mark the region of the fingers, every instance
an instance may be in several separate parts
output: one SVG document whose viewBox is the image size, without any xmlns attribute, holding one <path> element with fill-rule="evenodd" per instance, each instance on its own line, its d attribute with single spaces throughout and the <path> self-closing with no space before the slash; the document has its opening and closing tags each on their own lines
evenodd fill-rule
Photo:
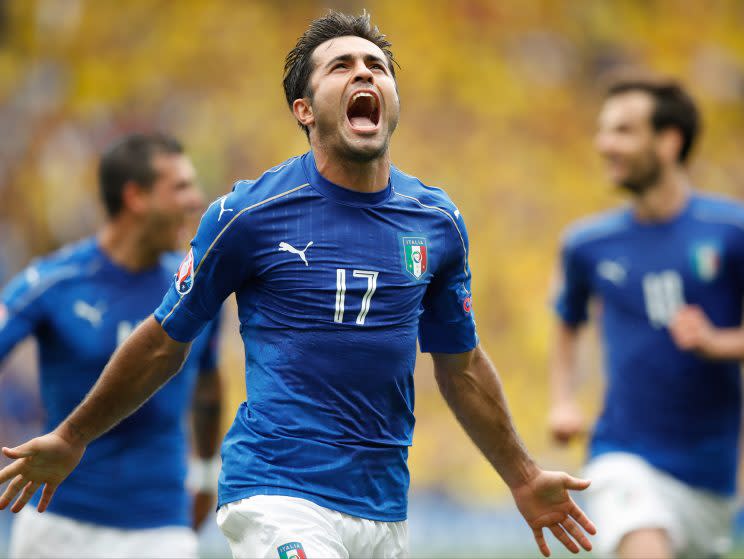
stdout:
<svg viewBox="0 0 744 559">
<path fill-rule="evenodd" d="M 24 466 L 25 461 L 17 461 L 8 465 L 0 471 L 0 484 L 1 484 L 9 480 L 22 473 Z"/>
<path fill-rule="evenodd" d="M 580 507 L 573 502 L 569 512 L 570 516 L 588 533 L 592 535 L 596 535 L 596 528 L 592 521 L 587 517 Z"/>
<path fill-rule="evenodd" d="M 579 543 L 584 550 L 591 551 L 592 547 L 591 543 L 584 533 L 574 521 L 570 518 L 566 518 L 561 524 L 562 528 L 575 540 Z"/>
<path fill-rule="evenodd" d="M 31 445 L 32 441 L 27 442 L 14 448 L 2 447 L 3 454 L 9 458 L 14 459 L 24 458 L 31 456 L 35 453 Z"/>
<path fill-rule="evenodd" d="M 40 501 L 37 508 L 38 512 L 44 512 L 47 508 L 58 486 L 55 484 L 46 483 L 44 487 Z"/>
<path fill-rule="evenodd" d="M 588 480 L 585 480 L 573 477 L 567 474 L 566 475 L 564 481 L 564 485 L 566 489 L 573 490 L 583 490 L 589 487 L 592 481 Z"/>
<path fill-rule="evenodd" d="M 573 553 L 579 553 L 579 548 L 576 543 L 572 540 L 560 524 L 554 524 L 548 527 L 553 534 L 567 549 Z"/>
<path fill-rule="evenodd" d="M 28 482 L 25 486 L 21 495 L 15 502 L 11 510 L 14 514 L 18 512 L 26 505 L 29 500 L 39 488 L 41 484 L 38 482 Z"/>
<path fill-rule="evenodd" d="M 0 495 L 0 510 L 5 509 L 10 502 L 14 499 L 23 488 L 26 483 L 22 475 L 17 475 L 13 480 L 7 487 L 5 491 L 1 497 Z"/>
<path fill-rule="evenodd" d="M 541 553 L 545 557 L 550 557 L 550 550 L 547 544 L 545 539 L 541 528 L 536 528 L 532 530 L 536 542 Z"/>
</svg>

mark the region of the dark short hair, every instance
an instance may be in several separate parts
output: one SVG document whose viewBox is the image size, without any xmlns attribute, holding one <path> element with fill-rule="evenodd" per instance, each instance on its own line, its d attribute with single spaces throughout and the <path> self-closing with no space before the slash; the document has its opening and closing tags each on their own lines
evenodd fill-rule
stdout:
<svg viewBox="0 0 744 559">
<path fill-rule="evenodd" d="M 312 21 L 308 28 L 299 38 L 295 46 L 287 55 L 285 60 L 283 84 L 287 102 L 291 110 L 294 100 L 305 97 L 312 97 L 312 92 L 309 85 L 310 77 L 313 70 L 312 55 L 316 48 L 323 43 L 334 38 L 349 36 L 356 36 L 367 40 L 379 47 L 385 54 L 391 74 L 395 78 L 395 67 L 396 62 L 390 49 L 392 45 L 380 31 L 377 26 L 372 26 L 370 22 L 370 16 L 366 11 L 357 17 L 330 10 L 328 14 Z M 300 123 L 300 127 L 309 135 L 308 128 Z"/>
<path fill-rule="evenodd" d="M 639 91 L 647 93 L 653 98 L 654 106 L 651 118 L 651 125 L 656 132 L 669 128 L 675 128 L 679 130 L 682 136 L 682 145 L 678 155 L 678 162 L 686 161 L 701 127 L 700 114 L 694 101 L 681 85 L 674 80 L 650 77 L 637 77 L 618 80 L 608 87 L 606 98 L 632 91 Z"/>
<path fill-rule="evenodd" d="M 99 188 L 103 204 L 108 215 L 113 218 L 122 210 L 123 202 L 123 188 L 127 182 L 132 181 L 144 188 L 150 188 L 157 178 L 157 173 L 153 167 L 153 158 L 159 154 L 182 154 L 184 150 L 180 142 L 171 136 L 161 133 L 150 134 L 131 134 L 121 139 L 108 148 L 102 156 L 99 166 Z"/>
</svg>

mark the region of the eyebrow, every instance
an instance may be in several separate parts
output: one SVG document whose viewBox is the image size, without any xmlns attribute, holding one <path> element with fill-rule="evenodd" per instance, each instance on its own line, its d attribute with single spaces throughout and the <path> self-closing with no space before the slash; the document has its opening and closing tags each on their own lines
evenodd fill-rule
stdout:
<svg viewBox="0 0 744 559">
<path fill-rule="evenodd" d="M 345 53 L 347 54 L 342 54 L 335 57 L 324 66 L 327 68 L 338 62 L 349 62 L 354 59 L 354 55 L 349 53 Z M 369 54 L 365 54 L 363 58 L 365 62 L 377 62 L 381 63 L 385 66 L 386 70 L 389 69 L 386 61 L 379 57 L 375 55 Z"/>
</svg>

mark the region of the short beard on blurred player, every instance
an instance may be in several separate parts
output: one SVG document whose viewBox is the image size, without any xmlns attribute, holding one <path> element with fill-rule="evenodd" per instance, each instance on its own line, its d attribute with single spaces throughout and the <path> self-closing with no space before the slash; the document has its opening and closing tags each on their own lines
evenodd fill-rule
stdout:
<svg viewBox="0 0 744 559">
<path fill-rule="evenodd" d="M 657 184 L 662 173 L 662 164 L 657 154 L 650 150 L 641 154 L 633 161 L 628 163 L 629 169 L 625 177 L 618 182 L 618 186 L 635 195 L 642 195 L 652 187 Z"/>
</svg>

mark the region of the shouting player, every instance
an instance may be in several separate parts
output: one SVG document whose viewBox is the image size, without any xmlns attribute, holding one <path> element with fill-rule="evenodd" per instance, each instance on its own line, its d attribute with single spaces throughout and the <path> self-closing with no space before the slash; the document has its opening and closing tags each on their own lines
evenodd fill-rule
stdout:
<svg viewBox="0 0 744 559">
<path fill-rule="evenodd" d="M 111 361 L 98 384 L 82 404 L 50 434 L 4 452 L 18 460 L 0 472 L 0 480 L 14 478 L 0 503 L 3 507 L 19 493 L 18 509 L 40 485 L 46 484 L 40 504 L 42 511 L 61 481 L 72 470 L 89 443 L 136 408 L 177 370 L 192 340 L 203 329 L 229 294 L 236 293 L 246 356 L 247 401 L 241 405 L 223 445 L 218 521 L 236 557 L 403 557 L 407 546 L 407 456 L 413 433 L 413 377 L 417 336 L 423 351 L 432 353 L 440 389 L 462 425 L 508 484 L 543 553 L 549 554 L 542 530 L 547 527 L 572 551 L 592 547 L 582 529 L 595 530 L 566 490 L 585 488 L 590 484 L 562 473 L 542 471 L 531 459 L 514 430 L 496 371 L 478 342 L 471 307 L 468 237 L 461 216 L 443 190 L 426 186 L 390 165 L 389 141 L 399 119 L 399 99 L 390 44 L 365 15 L 355 17 L 333 12 L 313 22 L 286 58 L 284 85 L 288 105 L 310 141 L 311 151 L 267 171 L 256 181 L 238 181 L 232 192 L 209 207 L 182 268 L 184 281 L 171 287 L 154 316 L 143 323 Z"/>
<path fill-rule="evenodd" d="M 113 352 L 157 306 L 166 287 L 172 284 L 179 257 L 172 253 L 188 234 L 194 214 L 203 208 L 203 198 L 195 182 L 194 168 L 178 141 L 164 135 L 132 135 L 107 150 L 100 163 L 99 184 L 108 219 L 97 235 L 38 260 L 11 282 L 3 292 L 0 328 L 0 359 L 29 334 L 38 340 L 42 400 L 47 412 L 47 429 L 53 429 L 70 413 L 94 384 Z M 25 508 L 14 522 L 10 546 L 10 557 L 130 557 L 143 555 L 163 557 L 196 557 L 197 548 L 189 511 L 189 496 L 185 488 L 187 444 L 184 421 L 193 400 L 196 452 L 206 461 L 218 448 L 220 389 L 215 371 L 216 327 L 209 325 L 193 345 L 191 353 L 179 376 L 127 419 L 90 444 L 83 460 L 58 491 L 46 515 Z M 214 489 L 209 488 L 207 462 L 197 462 L 198 492 L 194 501 L 194 524 L 200 523 L 214 503 Z"/>
<path fill-rule="evenodd" d="M 563 287 L 556 304 L 559 318 L 552 371 L 554 391 L 551 425 L 554 436 L 563 443 L 585 428 L 575 401 L 579 328 L 587 319 L 589 298 L 599 298 L 607 384 L 604 408 L 593 430 L 586 473 L 593 481 L 586 505 L 599 526 L 598 549 L 606 556 L 628 558 L 712 557 L 723 553 L 732 522 L 732 498 L 735 490 L 741 401 L 739 362 L 744 356 L 744 334 L 741 324 L 744 289 L 744 206 L 693 190 L 685 168 L 699 125 L 698 111 L 688 94 L 673 82 L 639 79 L 622 81 L 610 88 L 599 118 L 597 148 L 606 161 L 610 178 L 630 196 L 630 205 L 577 224 L 567 235 L 563 252 Z"/>
</svg>

